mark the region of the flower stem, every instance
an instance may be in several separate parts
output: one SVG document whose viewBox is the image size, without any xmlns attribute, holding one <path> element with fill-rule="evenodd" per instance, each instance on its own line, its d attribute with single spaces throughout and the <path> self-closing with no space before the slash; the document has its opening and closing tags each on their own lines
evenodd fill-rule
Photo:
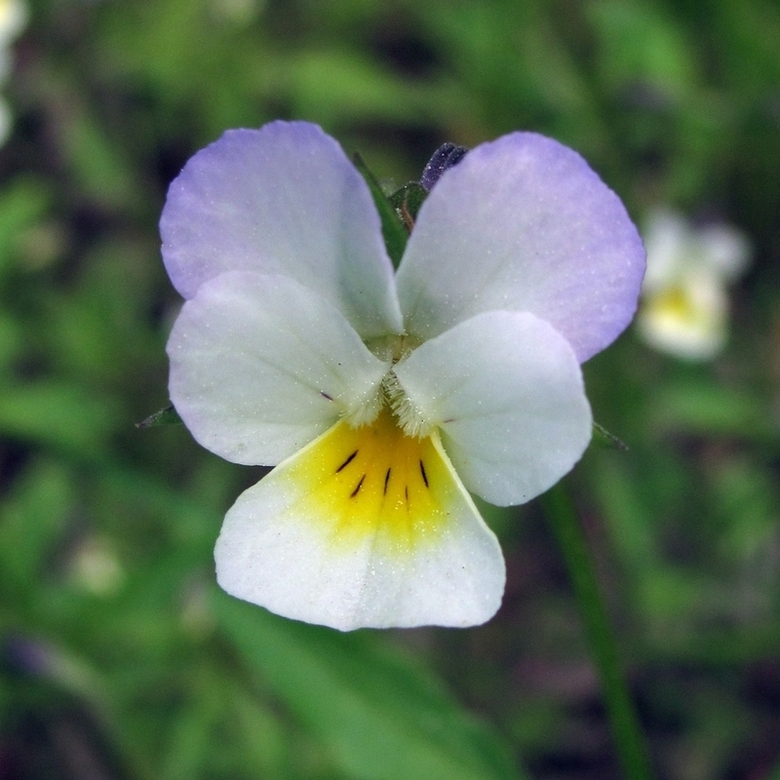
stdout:
<svg viewBox="0 0 780 780">
<path fill-rule="evenodd" d="M 652 776 L 645 742 L 618 657 L 617 650 L 585 535 L 572 502 L 561 481 L 542 497 L 543 506 L 563 554 L 583 619 L 601 681 L 604 697 L 622 771 L 626 780 L 651 780 Z"/>
</svg>

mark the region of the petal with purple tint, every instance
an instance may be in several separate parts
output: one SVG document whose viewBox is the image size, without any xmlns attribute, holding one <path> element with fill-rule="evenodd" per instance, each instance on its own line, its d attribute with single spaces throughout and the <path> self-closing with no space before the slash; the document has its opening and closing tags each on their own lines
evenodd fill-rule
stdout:
<svg viewBox="0 0 780 780">
<path fill-rule="evenodd" d="M 391 264 L 384 248 L 379 219 L 367 185 L 336 142 L 316 126 L 305 122 L 273 122 L 257 130 L 244 129 L 228 131 L 220 139 L 194 155 L 171 185 L 160 223 L 163 259 L 172 281 L 184 298 L 193 298 L 201 284 L 227 271 L 253 271 L 257 273 L 286 275 L 314 290 L 339 309 L 364 339 L 400 332 L 402 327 Z"/>
<path fill-rule="evenodd" d="M 424 341 L 481 312 L 493 310 L 528 311 L 549 322 L 569 341 L 581 363 L 608 345 L 622 332 L 633 316 L 644 269 L 644 251 L 639 235 L 621 202 L 577 153 L 553 140 L 531 133 L 514 133 L 471 150 L 458 165 L 445 172 L 421 208 L 396 278 L 407 332 Z"/>
</svg>

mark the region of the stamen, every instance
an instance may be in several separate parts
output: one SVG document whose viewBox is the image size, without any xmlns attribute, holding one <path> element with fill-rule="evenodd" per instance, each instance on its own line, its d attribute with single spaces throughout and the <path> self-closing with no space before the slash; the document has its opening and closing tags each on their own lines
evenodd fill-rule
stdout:
<svg viewBox="0 0 780 780">
<path fill-rule="evenodd" d="M 417 438 L 425 438 L 430 434 L 434 426 L 419 409 L 409 400 L 394 371 L 391 367 L 383 378 L 380 387 L 373 390 L 344 411 L 343 418 L 352 428 L 360 428 L 373 423 L 384 408 L 388 406 L 395 416 L 399 426 L 406 435 Z M 375 338 L 366 343 L 369 349 L 382 360 L 387 361 L 393 366 L 407 358 L 411 353 L 417 344 L 416 340 L 406 334 Z M 330 396 L 323 391 L 319 391 L 322 396 L 330 400 Z"/>
<path fill-rule="evenodd" d="M 429 435 L 433 426 L 416 406 L 410 401 L 393 370 L 391 370 L 384 377 L 382 386 L 387 403 L 397 419 L 399 426 L 406 435 L 417 438 L 424 438 Z"/>
<path fill-rule="evenodd" d="M 385 403 L 383 393 L 380 388 L 371 391 L 371 394 L 358 401 L 351 409 L 347 409 L 344 415 L 344 419 L 354 428 L 358 428 L 370 424 L 376 419 Z"/>
</svg>

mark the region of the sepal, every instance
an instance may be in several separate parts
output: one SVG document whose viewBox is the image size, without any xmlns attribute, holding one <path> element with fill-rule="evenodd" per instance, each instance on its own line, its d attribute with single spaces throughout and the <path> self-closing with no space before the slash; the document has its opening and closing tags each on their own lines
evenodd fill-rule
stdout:
<svg viewBox="0 0 780 780">
<path fill-rule="evenodd" d="M 184 424 L 181 418 L 173 405 L 170 405 L 150 415 L 143 420 L 135 424 L 138 429 L 145 429 L 166 425 L 179 424 Z"/>
<path fill-rule="evenodd" d="M 353 157 L 353 162 L 358 171 L 364 178 L 368 186 L 380 217 L 382 233 L 387 252 L 394 266 L 397 267 L 404 253 L 408 237 L 408 233 L 397 211 L 383 190 L 376 177 L 359 154 L 355 153 Z"/>
</svg>

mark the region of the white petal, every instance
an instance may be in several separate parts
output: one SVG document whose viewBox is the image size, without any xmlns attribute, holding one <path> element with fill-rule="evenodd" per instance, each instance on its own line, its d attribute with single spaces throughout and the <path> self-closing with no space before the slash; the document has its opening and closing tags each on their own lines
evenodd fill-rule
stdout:
<svg viewBox="0 0 780 780">
<path fill-rule="evenodd" d="M 702 255 L 707 258 L 708 262 L 721 276 L 725 280 L 731 281 L 736 279 L 745 272 L 749 264 L 751 249 L 749 241 L 743 233 L 727 224 L 717 223 L 703 227 L 698 233 L 698 237 L 701 247 Z"/>
<path fill-rule="evenodd" d="M 747 268 L 751 252 L 750 242 L 743 233 L 730 225 L 723 223 L 713 223 L 697 228 L 678 213 L 660 208 L 652 211 L 648 219 L 644 233 L 648 267 L 643 286 L 643 292 L 652 292 L 679 283 L 686 275 L 710 273 L 718 281 L 730 281 L 739 277 Z"/>
<path fill-rule="evenodd" d="M 647 252 L 647 270 L 643 283 L 643 291 L 647 292 L 665 288 L 676 283 L 686 272 L 691 265 L 695 265 L 698 253 L 693 245 L 693 235 L 685 219 L 677 213 L 664 209 L 656 209 L 649 215 L 644 232 L 645 245 Z"/>
<path fill-rule="evenodd" d="M 578 360 L 567 341 L 548 323 L 529 313 L 489 312 L 472 318 L 417 348 L 406 361 L 397 365 L 394 371 L 410 402 L 431 425 L 439 425 L 444 445 L 465 486 L 491 503 L 502 505 L 524 503 L 549 488 L 573 467 L 587 447 L 593 425 Z"/>
<path fill-rule="evenodd" d="M 194 156 L 171 185 L 160 223 L 163 257 L 172 282 L 185 298 L 191 298 L 203 282 L 226 271 L 241 270 L 289 276 L 317 291 L 342 312 L 364 339 L 401 332 L 402 324 L 391 264 L 386 254 L 377 213 L 367 185 L 338 144 L 315 125 L 302 122 L 273 122 L 258 130 L 232 130 Z"/>
<path fill-rule="evenodd" d="M 194 298 L 186 302 L 174 326 L 167 347 L 171 363 L 169 391 L 171 399 L 191 433 L 204 447 L 234 462 L 259 465 L 275 465 L 323 432 L 343 414 L 360 417 L 360 408 L 378 404 L 378 389 L 387 366 L 370 353 L 342 314 L 316 293 L 287 277 L 261 275 L 248 272 L 229 272 L 202 284 Z"/>
<path fill-rule="evenodd" d="M 423 341 L 478 313 L 494 310 L 529 311 L 551 323 L 571 343 L 581 362 L 608 345 L 626 327 L 635 312 L 644 266 L 644 251 L 638 234 L 619 198 L 607 187 L 576 152 L 548 138 L 531 133 L 515 133 L 471 150 L 458 164 L 444 173 L 422 206 L 397 275 L 398 291 L 408 333 Z"/>
<path fill-rule="evenodd" d="M 407 627 L 423 625 L 467 626 L 482 623 L 491 617 L 500 605 L 505 579 L 504 562 L 496 538 L 485 525 L 435 437 L 421 440 L 405 437 L 385 410 L 372 425 L 353 430 L 343 421 L 273 471 L 258 484 L 241 495 L 226 517 L 215 550 L 218 583 L 229 593 L 287 617 L 347 630 L 363 627 Z"/>
</svg>

